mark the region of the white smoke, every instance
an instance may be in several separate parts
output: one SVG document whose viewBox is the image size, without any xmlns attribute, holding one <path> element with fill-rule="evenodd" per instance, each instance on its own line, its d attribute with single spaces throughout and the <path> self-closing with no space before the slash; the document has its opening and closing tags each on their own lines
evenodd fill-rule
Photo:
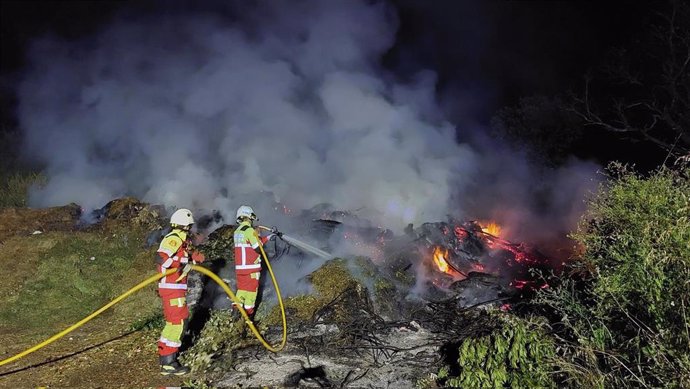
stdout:
<svg viewBox="0 0 690 389">
<path fill-rule="evenodd" d="M 131 194 L 149 202 L 196 209 L 218 209 L 232 221 L 235 208 L 245 202 L 253 205 L 265 216 L 278 201 L 293 209 L 304 209 L 325 202 L 341 209 L 365 209 L 367 216 L 392 227 L 444 217 L 453 191 L 462 190 L 463 172 L 473 171 L 476 163 L 472 149 L 455 142 L 456 129 L 433 112 L 434 81 L 427 71 L 411 84 L 397 83 L 377 65 L 381 57 L 393 43 L 397 25 L 394 13 L 382 2 L 348 1 L 265 2 L 253 7 L 232 5 L 223 16 L 197 11 L 187 14 L 181 12 L 135 19 L 120 17 L 94 37 L 74 43 L 47 37 L 36 42 L 30 50 L 30 67 L 19 89 L 19 117 L 26 134 L 26 152 L 47 165 L 48 185 L 32 193 L 31 204 L 45 206 L 75 202 L 86 208 L 100 207 L 113 198 Z"/>
<path fill-rule="evenodd" d="M 218 210 L 231 222 L 238 205 L 251 204 L 265 221 L 279 225 L 277 201 L 297 212 L 327 202 L 334 209 L 354 211 L 382 226 L 400 231 L 408 223 L 444 220 L 447 214 L 494 219 L 506 226 L 509 238 L 547 240 L 571 230 L 583 209 L 582 195 L 593 186 L 594 165 L 575 161 L 559 170 L 536 171 L 523 156 L 485 137 L 473 137 L 473 147 L 458 142 L 467 131 L 447 123 L 436 97 L 434 73 L 427 70 L 403 83 L 380 66 L 381 58 L 394 43 L 398 20 L 386 3 L 361 0 L 303 1 L 228 2 L 199 6 L 214 9 L 168 9 L 145 16 L 120 15 L 95 36 L 75 42 L 48 37 L 36 41 L 29 52 L 30 65 L 19 88 L 19 119 L 26 136 L 25 152 L 45 164 L 49 183 L 31 194 L 31 203 L 37 207 L 75 202 L 88 209 L 101 207 L 114 198 L 131 194 L 147 202 L 201 210 Z M 462 104 L 450 97 L 442 105 Z"/>
</svg>

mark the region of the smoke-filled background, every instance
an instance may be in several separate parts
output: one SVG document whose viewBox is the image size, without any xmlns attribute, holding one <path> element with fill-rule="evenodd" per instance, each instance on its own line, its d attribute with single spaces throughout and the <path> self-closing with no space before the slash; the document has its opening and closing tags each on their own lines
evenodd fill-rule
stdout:
<svg viewBox="0 0 690 389">
<path fill-rule="evenodd" d="M 511 238 L 543 241 L 562 236 L 574 226 L 584 207 L 583 197 L 594 185 L 595 165 L 574 159 L 557 169 L 534 167 L 527 155 L 489 137 L 470 112 L 465 119 L 457 114 L 482 104 L 470 100 L 474 89 L 438 94 L 434 69 L 421 69 L 402 79 L 382 65 L 382 59 L 395 43 L 398 20 L 395 10 L 385 2 L 357 1 L 225 2 L 208 6 L 173 6 L 162 12 L 141 16 L 124 10 L 92 36 L 69 41 L 49 36 L 34 41 L 29 51 L 29 64 L 18 91 L 18 117 L 25 134 L 25 153 L 45 165 L 49 183 L 30 194 L 33 206 L 48 206 L 75 202 L 87 209 L 98 208 L 114 198 L 131 194 L 145 201 L 201 211 L 219 210 L 227 222 L 233 222 L 235 209 L 242 204 L 253 205 L 264 222 L 280 221 L 286 207 L 294 213 L 326 202 L 334 208 L 351 211 L 382 226 L 399 231 L 408 223 L 442 220 L 447 216 L 497 219 Z"/>
</svg>

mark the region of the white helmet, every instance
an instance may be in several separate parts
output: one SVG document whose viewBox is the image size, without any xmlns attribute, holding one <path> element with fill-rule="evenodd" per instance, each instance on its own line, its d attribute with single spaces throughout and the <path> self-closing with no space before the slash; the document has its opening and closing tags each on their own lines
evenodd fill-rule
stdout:
<svg viewBox="0 0 690 389">
<path fill-rule="evenodd" d="M 238 208 L 236 214 L 236 218 L 239 223 L 240 218 L 245 217 L 249 218 L 251 220 L 258 220 L 254 211 L 250 206 L 243 205 Z"/>
<path fill-rule="evenodd" d="M 194 222 L 193 216 L 191 211 L 187 209 L 179 209 L 173 213 L 170 219 L 170 224 L 179 226 L 183 227 L 192 225 Z"/>
</svg>

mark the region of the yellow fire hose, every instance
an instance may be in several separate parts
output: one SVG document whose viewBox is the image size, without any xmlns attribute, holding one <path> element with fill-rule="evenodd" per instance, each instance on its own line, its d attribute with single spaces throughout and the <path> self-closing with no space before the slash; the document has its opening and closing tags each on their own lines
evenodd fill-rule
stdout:
<svg viewBox="0 0 690 389">
<path fill-rule="evenodd" d="M 254 335 L 266 349 L 272 352 L 277 352 L 283 349 L 287 340 L 287 328 L 285 311 L 279 287 L 263 247 L 260 245 L 262 256 L 265 261 L 278 297 L 278 300 L 281 311 L 283 332 L 281 342 L 278 346 L 274 347 L 267 343 L 250 319 L 243 307 L 242 303 L 223 280 L 211 271 L 203 267 L 196 265 L 191 266 L 192 270 L 197 271 L 209 277 L 222 288 L 225 292 L 235 303 L 247 324 Z M 130 295 L 161 278 L 177 271 L 176 269 L 171 269 L 163 273 L 157 274 L 150 277 L 127 291 L 93 313 L 57 334 L 36 345 L 13 356 L 0 361 L 0 366 L 10 363 L 19 359 L 52 343 L 80 327 Z"/>
</svg>

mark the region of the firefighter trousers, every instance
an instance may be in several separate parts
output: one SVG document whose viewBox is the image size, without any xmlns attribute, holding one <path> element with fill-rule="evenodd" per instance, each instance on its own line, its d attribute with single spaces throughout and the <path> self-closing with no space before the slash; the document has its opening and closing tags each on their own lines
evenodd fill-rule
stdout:
<svg viewBox="0 0 690 389">
<path fill-rule="evenodd" d="M 246 312 L 250 315 L 254 313 L 258 290 L 259 287 L 260 271 L 246 274 L 240 274 L 236 273 L 237 287 L 237 291 L 236 295 L 241 302 Z"/>
<path fill-rule="evenodd" d="M 176 353 L 181 345 L 186 320 L 189 316 L 189 312 L 184 291 L 159 289 L 159 294 L 162 298 L 163 310 L 163 314 L 165 321 L 165 326 L 162 331 L 158 343 L 158 351 L 160 356 L 165 356 L 171 354 Z"/>
</svg>

